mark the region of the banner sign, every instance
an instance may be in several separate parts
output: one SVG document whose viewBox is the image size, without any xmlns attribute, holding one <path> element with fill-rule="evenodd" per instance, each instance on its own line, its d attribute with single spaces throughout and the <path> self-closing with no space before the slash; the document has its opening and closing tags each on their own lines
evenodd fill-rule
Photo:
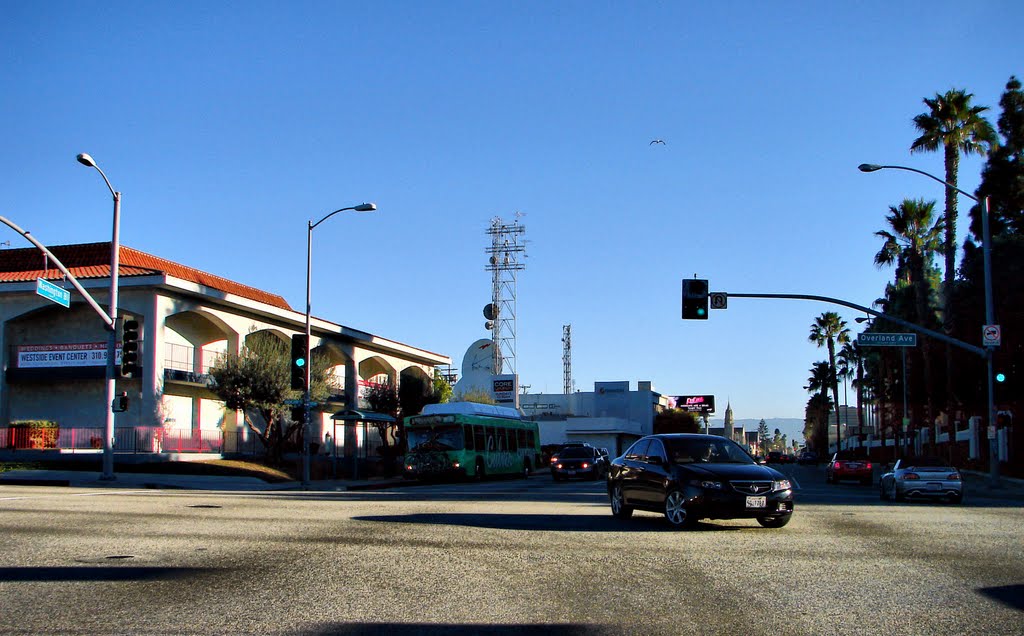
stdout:
<svg viewBox="0 0 1024 636">
<path fill-rule="evenodd" d="M 680 409 L 686 412 L 703 413 L 715 413 L 715 400 L 714 395 L 695 395 L 693 396 L 679 396 L 675 397 L 676 403 L 676 408 Z"/>
<path fill-rule="evenodd" d="M 17 368 L 21 369 L 34 368 L 58 368 L 102 366 L 106 366 L 106 343 L 102 342 L 87 343 L 34 345 L 21 345 L 17 347 Z M 115 364 L 120 364 L 120 343 L 117 343 Z"/>
</svg>

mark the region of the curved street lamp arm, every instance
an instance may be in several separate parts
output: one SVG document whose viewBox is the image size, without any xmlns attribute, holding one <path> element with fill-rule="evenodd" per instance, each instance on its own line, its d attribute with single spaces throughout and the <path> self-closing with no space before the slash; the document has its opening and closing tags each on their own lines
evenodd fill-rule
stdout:
<svg viewBox="0 0 1024 636">
<path fill-rule="evenodd" d="M 934 175 L 918 169 L 910 167 L 894 165 L 886 165 L 862 164 L 858 168 L 863 172 L 872 172 L 881 169 L 893 169 L 909 171 L 923 175 L 940 183 L 977 202 L 980 202 L 978 198 L 971 194 L 953 185 Z"/>
</svg>

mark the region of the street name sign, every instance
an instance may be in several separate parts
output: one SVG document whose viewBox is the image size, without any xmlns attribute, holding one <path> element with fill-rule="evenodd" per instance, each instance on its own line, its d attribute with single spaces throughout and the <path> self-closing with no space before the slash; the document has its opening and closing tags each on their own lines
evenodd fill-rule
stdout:
<svg viewBox="0 0 1024 636">
<path fill-rule="evenodd" d="M 37 278 L 37 284 L 36 293 L 41 296 L 50 300 L 67 308 L 70 306 L 70 291 L 52 283 L 42 278 Z"/>
<path fill-rule="evenodd" d="M 911 333 L 858 333 L 857 344 L 863 346 L 882 346 L 915 347 L 917 344 L 917 334 Z"/>
</svg>

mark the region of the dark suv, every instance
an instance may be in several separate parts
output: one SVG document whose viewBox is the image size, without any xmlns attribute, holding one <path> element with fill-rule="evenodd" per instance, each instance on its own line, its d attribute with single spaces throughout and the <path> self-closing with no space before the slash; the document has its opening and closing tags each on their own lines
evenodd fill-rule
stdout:
<svg viewBox="0 0 1024 636">
<path fill-rule="evenodd" d="M 587 445 L 574 445 L 564 447 L 552 456 L 550 464 L 552 477 L 556 481 L 573 478 L 602 479 L 607 475 L 608 465 L 608 460 L 598 449 Z"/>
</svg>

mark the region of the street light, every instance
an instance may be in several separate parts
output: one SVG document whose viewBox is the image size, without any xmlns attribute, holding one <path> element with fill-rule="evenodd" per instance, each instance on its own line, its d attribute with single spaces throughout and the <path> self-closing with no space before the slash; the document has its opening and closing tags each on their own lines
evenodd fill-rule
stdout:
<svg viewBox="0 0 1024 636">
<path fill-rule="evenodd" d="M 111 269 L 109 311 L 110 320 L 106 354 L 105 425 L 104 431 L 101 480 L 115 480 L 113 472 L 113 454 L 114 420 L 113 404 L 115 391 L 115 370 L 116 338 L 119 319 L 117 315 L 119 279 L 119 229 L 121 194 L 112 187 L 109 180 L 90 155 L 81 153 L 76 156 L 78 162 L 87 167 L 96 169 L 102 177 L 113 197 L 113 223 L 111 247 Z"/>
<path fill-rule="evenodd" d="M 989 198 L 986 196 L 981 199 L 929 173 L 914 168 L 895 165 L 865 164 L 858 165 L 859 170 L 866 173 L 886 169 L 905 170 L 923 175 L 973 200 L 981 205 L 982 221 L 982 243 L 986 325 L 994 325 L 994 308 L 991 275 L 991 241 L 989 225 Z M 984 349 L 987 368 L 987 389 L 988 425 L 990 429 L 995 426 L 996 417 L 994 397 L 993 358 L 993 346 L 985 345 Z M 999 474 L 997 440 L 993 434 L 989 439 L 990 461 L 990 478 L 993 486 L 999 486 Z M 951 438 L 950 443 L 956 441 Z"/>
<path fill-rule="evenodd" d="M 310 483 L 310 458 L 309 454 L 310 446 L 309 438 L 310 418 L 311 349 L 311 246 L 312 232 L 314 228 L 336 214 L 343 211 L 370 212 L 377 210 L 376 203 L 364 203 L 339 209 L 328 214 L 315 223 L 308 221 L 307 238 L 306 298 L 305 328 L 306 344 L 304 372 L 305 378 L 303 400 L 303 473 L 302 487 L 308 487 Z"/>
</svg>

